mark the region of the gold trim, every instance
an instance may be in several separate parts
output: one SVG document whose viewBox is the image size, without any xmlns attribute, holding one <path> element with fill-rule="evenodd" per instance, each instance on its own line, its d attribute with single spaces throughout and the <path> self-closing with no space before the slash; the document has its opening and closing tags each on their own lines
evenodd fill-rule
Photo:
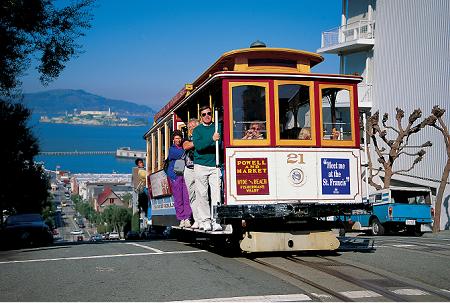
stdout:
<svg viewBox="0 0 450 303">
<path fill-rule="evenodd" d="M 155 172 L 156 166 L 156 152 L 155 154 L 156 149 L 156 145 L 155 132 L 151 133 L 151 137 L 152 151 L 151 159 L 152 163 L 151 171 L 152 173 Z"/>
<path fill-rule="evenodd" d="M 319 84 L 319 94 L 320 130 L 320 141 L 322 146 L 329 147 L 351 147 L 355 145 L 355 134 L 354 107 L 355 106 L 354 101 L 353 90 L 353 86 L 349 85 L 329 84 Z M 350 117 L 352 136 L 351 140 L 332 140 L 334 139 L 326 140 L 323 137 L 323 121 L 322 98 L 322 88 L 339 88 L 344 89 L 349 91 L 350 99 Z"/>
<path fill-rule="evenodd" d="M 160 170 L 162 165 L 161 164 L 163 160 L 162 159 L 162 146 L 161 148 L 162 139 L 161 128 L 158 128 L 157 133 L 157 140 L 158 158 L 158 162 L 157 169 Z"/>
<path fill-rule="evenodd" d="M 291 80 L 287 81 L 274 80 L 274 92 L 275 114 L 276 136 L 276 145 L 283 146 L 315 146 L 316 140 L 316 133 L 315 124 L 316 120 L 314 99 L 315 101 L 314 88 L 314 81 L 295 81 Z M 307 86 L 309 87 L 310 97 L 310 116 L 311 138 L 310 140 L 290 139 L 280 139 L 279 127 L 280 123 L 279 118 L 279 92 L 278 88 L 282 85 L 286 85 L 289 84 L 297 84 Z"/>
<path fill-rule="evenodd" d="M 255 82 L 247 81 L 245 82 L 229 82 L 229 105 L 230 111 L 229 120 L 230 142 L 232 146 L 270 146 L 270 131 L 271 127 L 270 118 L 269 95 L 269 82 Z M 264 139 L 251 140 L 243 139 L 234 139 L 233 120 L 233 106 L 232 99 L 233 97 L 232 92 L 232 88 L 241 86 L 249 85 L 261 87 L 265 87 L 265 98 L 266 112 L 265 110 L 266 118 L 266 138 Z"/>
</svg>

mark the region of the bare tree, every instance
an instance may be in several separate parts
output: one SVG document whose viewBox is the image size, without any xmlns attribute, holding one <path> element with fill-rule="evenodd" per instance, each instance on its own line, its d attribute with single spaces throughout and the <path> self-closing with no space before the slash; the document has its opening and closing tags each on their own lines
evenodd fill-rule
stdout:
<svg viewBox="0 0 450 303">
<path fill-rule="evenodd" d="M 404 116 L 404 112 L 401 108 L 396 108 L 396 127 L 387 125 L 388 117 L 387 112 L 383 115 L 380 126 L 379 115 L 379 110 L 367 119 L 366 131 L 368 136 L 372 142 L 373 149 L 377 156 L 377 165 L 373 161 L 369 151 L 368 154 L 368 165 L 369 173 L 367 177 L 369 184 L 373 186 L 378 190 L 389 187 L 393 175 L 401 173 L 406 173 L 412 170 L 416 164 L 422 160 L 426 152 L 425 148 L 432 146 L 432 142 L 428 141 L 419 146 L 416 146 L 416 152 L 409 152 L 410 148 L 415 148 L 409 145 L 410 136 L 418 132 L 426 126 L 434 124 L 436 120 L 432 115 L 419 123 L 415 123 L 422 115 L 421 109 L 417 109 L 412 112 L 408 119 L 408 123 L 405 128 L 402 124 Z M 408 169 L 401 169 L 394 171 L 393 167 L 395 162 L 401 156 L 407 156 L 416 158 Z M 382 171 L 384 171 L 384 181 L 382 185 L 378 183 L 373 179 Z M 392 139 L 388 139 L 388 131 L 393 133 Z"/>
<path fill-rule="evenodd" d="M 432 124 L 433 127 L 440 131 L 443 136 L 446 148 L 447 156 L 447 161 L 445 166 L 443 172 L 437 194 L 436 198 L 435 207 L 435 218 L 433 228 L 433 233 L 439 232 L 440 228 L 440 223 L 441 211 L 443 196 L 449 175 L 450 169 L 450 137 L 448 128 L 444 122 L 442 118 L 445 112 L 445 110 L 436 105 L 432 110 L 432 116 L 434 120 L 438 122 L 439 125 L 436 125 L 436 123 Z"/>
</svg>

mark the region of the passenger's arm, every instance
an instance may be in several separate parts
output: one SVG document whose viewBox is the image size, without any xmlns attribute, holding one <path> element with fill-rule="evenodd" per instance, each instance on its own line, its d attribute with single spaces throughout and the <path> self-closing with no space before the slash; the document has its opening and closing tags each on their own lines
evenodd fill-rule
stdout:
<svg viewBox="0 0 450 303">
<path fill-rule="evenodd" d="M 183 144 L 183 149 L 186 150 L 190 150 L 194 148 L 194 145 L 192 141 L 185 141 Z"/>
</svg>

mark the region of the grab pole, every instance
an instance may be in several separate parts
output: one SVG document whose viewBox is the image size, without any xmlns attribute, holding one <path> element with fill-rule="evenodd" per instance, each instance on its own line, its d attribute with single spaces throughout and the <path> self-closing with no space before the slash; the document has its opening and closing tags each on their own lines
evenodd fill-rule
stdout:
<svg viewBox="0 0 450 303">
<path fill-rule="evenodd" d="M 211 199 L 211 223 L 215 222 L 214 219 L 214 205 L 218 205 L 220 204 L 220 200 L 221 190 L 219 172 L 220 174 L 219 157 L 219 140 L 215 141 L 215 154 L 216 166 L 217 184 L 217 188 L 219 192 L 218 199 L 218 201 L 212 201 Z M 215 122 L 214 120 L 215 126 L 215 133 L 218 133 L 219 129 L 218 128 L 218 111 L 219 110 L 215 109 Z"/>
</svg>

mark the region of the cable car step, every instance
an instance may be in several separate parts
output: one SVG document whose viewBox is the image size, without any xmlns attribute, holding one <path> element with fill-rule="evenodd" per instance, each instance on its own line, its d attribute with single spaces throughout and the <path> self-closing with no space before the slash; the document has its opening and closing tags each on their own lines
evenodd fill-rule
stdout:
<svg viewBox="0 0 450 303">
<path fill-rule="evenodd" d="M 374 240 L 372 239 L 365 238 L 351 237 L 339 237 L 338 239 L 340 243 L 340 247 L 339 247 L 338 251 L 370 251 L 375 250 L 374 244 Z"/>
</svg>

